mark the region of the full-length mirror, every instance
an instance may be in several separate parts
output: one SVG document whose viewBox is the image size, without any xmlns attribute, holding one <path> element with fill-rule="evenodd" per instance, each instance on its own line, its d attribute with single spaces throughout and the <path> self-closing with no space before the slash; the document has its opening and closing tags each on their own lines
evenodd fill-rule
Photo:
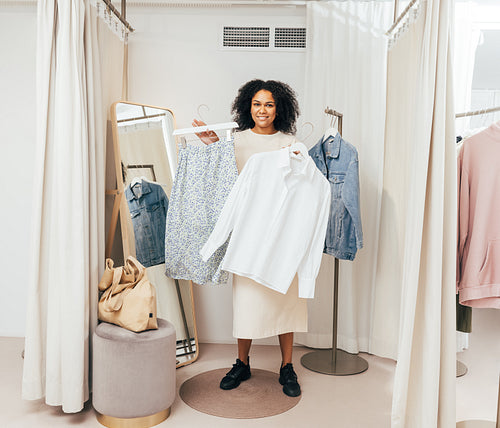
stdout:
<svg viewBox="0 0 500 428">
<path fill-rule="evenodd" d="M 198 348 L 192 287 L 191 281 L 173 279 L 165 276 L 165 230 L 169 199 L 172 188 L 177 160 L 177 152 L 174 138 L 172 135 L 175 125 L 174 113 L 168 109 L 126 102 L 113 103 L 112 111 L 115 164 L 117 179 L 117 195 L 119 199 L 121 232 L 124 256 L 133 255 L 146 267 L 149 280 L 155 285 L 157 293 L 157 317 L 168 320 L 175 326 L 177 338 L 177 367 L 194 361 L 198 355 Z"/>
</svg>

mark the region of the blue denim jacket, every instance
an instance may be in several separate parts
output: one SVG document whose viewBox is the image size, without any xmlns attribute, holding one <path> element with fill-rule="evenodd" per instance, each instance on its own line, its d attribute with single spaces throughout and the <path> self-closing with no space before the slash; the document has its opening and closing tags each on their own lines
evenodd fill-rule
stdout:
<svg viewBox="0 0 500 428">
<path fill-rule="evenodd" d="M 356 148 L 341 138 L 338 132 L 334 137 L 322 138 L 309 152 L 316 165 L 325 177 L 329 180 L 331 191 L 331 207 L 325 243 L 324 253 L 331 255 L 339 259 L 354 260 L 357 250 L 363 247 L 363 240 L 360 211 L 359 190 L 358 154 Z"/>
<path fill-rule="evenodd" d="M 162 187 L 158 184 L 143 180 L 131 186 L 126 187 L 125 193 L 132 221 L 135 238 L 136 257 L 138 261 L 146 267 L 157 265 L 164 262 L 165 254 L 165 234 L 166 218 L 168 207 L 168 199 Z"/>
</svg>

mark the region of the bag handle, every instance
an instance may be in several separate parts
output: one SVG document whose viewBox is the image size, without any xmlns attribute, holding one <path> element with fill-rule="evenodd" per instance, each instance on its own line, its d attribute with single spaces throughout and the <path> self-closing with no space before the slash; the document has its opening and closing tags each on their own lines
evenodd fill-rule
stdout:
<svg viewBox="0 0 500 428">
<path fill-rule="evenodd" d="M 135 273 L 135 277 L 137 282 L 139 282 L 144 276 L 146 272 L 145 268 L 136 258 L 132 256 L 128 256 L 126 260 L 125 264 L 129 269 Z"/>
<path fill-rule="evenodd" d="M 125 265 L 122 267 L 115 268 L 113 275 L 113 280 L 111 285 L 102 296 L 103 309 L 109 312 L 120 310 L 123 304 L 124 292 L 126 289 L 133 288 L 143 279 L 146 274 L 146 271 L 144 267 L 136 258 L 129 256 L 126 260 Z"/>
<path fill-rule="evenodd" d="M 98 289 L 101 291 L 105 291 L 112 283 L 114 268 L 114 263 L 112 259 L 111 258 L 107 258 L 105 264 L 105 270 L 98 285 Z"/>
</svg>

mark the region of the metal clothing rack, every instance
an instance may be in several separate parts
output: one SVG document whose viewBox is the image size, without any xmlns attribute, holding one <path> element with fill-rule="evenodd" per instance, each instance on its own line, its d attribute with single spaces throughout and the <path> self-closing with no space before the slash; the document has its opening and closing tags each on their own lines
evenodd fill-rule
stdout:
<svg viewBox="0 0 500 428">
<path fill-rule="evenodd" d="M 493 113 L 500 111 L 500 106 L 496 107 L 486 108 L 483 109 L 466 112 L 461 113 L 457 113 L 455 116 L 456 118 L 460 118 L 480 115 Z M 456 360 L 456 377 L 460 377 L 466 374 L 468 369 L 466 365 L 460 361 Z M 500 420 L 499 416 L 496 418 Z M 497 420 L 497 425 L 499 423 Z M 499 406 L 500 409 L 500 403 Z M 500 396 L 499 399 L 500 401 Z"/>
<path fill-rule="evenodd" d="M 457 359 L 456 362 L 456 378 L 464 376 L 468 371 L 468 369 L 466 365 L 462 362 Z M 455 116 L 456 118 L 461 117 L 465 117 L 465 115 L 469 115 L 470 111 L 469 113 L 464 113 L 458 114 Z"/>
<path fill-rule="evenodd" d="M 304 367 L 316 372 L 332 375 L 352 375 L 364 372 L 368 369 L 368 362 L 359 356 L 337 349 L 338 302 L 338 287 L 339 265 L 339 258 L 334 258 L 334 282 L 333 305 L 332 349 L 320 350 L 313 351 L 302 356 L 301 363 Z M 332 126 L 335 119 L 338 119 L 338 132 L 342 136 L 342 122 L 343 114 L 326 107 L 325 113 L 332 116 Z"/>
<path fill-rule="evenodd" d="M 498 396 L 497 411 L 496 422 L 483 420 L 469 420 L 461 421 L 456 424 L 457 428 L 500 428 L 500 375 L 499 377 L 499 389 Z M 488 114 L 500 111 L 500 106 L 494 107 L 477 110 L 466 112 L 456 114 L 455 117 L 458 118 Z M 462 362 L 457 361 L 457 377 L 461 376 L 459 370 L 463 371 L 464 369 L 467 370 L 466 366 Z"/>
</svg>

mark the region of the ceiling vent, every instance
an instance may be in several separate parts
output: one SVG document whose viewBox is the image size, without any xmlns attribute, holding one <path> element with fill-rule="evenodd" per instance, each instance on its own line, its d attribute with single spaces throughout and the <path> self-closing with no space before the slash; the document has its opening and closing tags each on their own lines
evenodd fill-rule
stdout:
<svg viewBox="0 0 500 428">
<path fill-rule="evenodd" d="M 224 27 L 223 34 L 223 47 L 255 48 L 268 48 L 270 45 L 270 27 Z"/>
<path fill-rule="evenodd" d="M 274 45 L 277 48 L 306 48 L 306 28 L 275 28 L 275 32 Z"/>
<path fill-rule="evenodd" d="M 306 28 L 291 28 L 281 27 L 277 28 L 271 27 L 244 27 L 224 26 L 222 34 L 222 49 L 246 49 L 269 50 L 304 50 L 306 47 Z"/>
</svg>

